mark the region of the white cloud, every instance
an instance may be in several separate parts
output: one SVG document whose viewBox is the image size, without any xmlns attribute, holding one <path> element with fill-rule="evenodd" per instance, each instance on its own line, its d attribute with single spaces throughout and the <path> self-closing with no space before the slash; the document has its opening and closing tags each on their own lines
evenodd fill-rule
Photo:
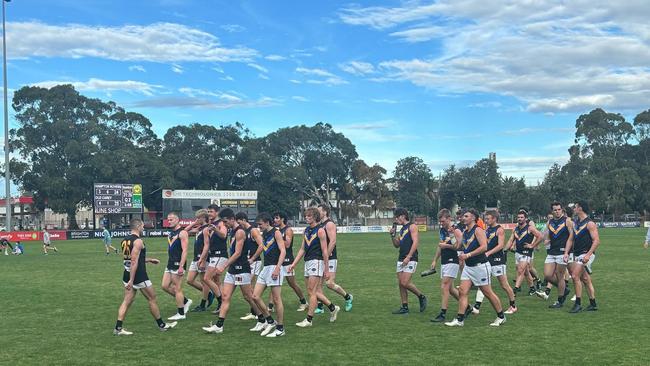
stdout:
<svg viewBox="0 0 650 366">
<path fill-rule="evenodd" d="M 257 70 L 263 73 L 268 73 L 268 69 L 258 64 L 253 63 L 249 63 L 246 65 Z"/>
<path fill-rule="evenodd" d="M 431 4 L 423 4 L 418 1 L 407 1 L 398 6 L 347 7 L 339 12 L 340 20 L 351 25 L 365 26 L 380 31 L 389 30 L 386 36 L 409 42 L 422 42 L 435 40 L 441 44 L 433 55 L 419 58 L 385 60 L 374 66 L 380 71 L 373 81 L 405 81 L 446 94 L 485 93 L 514 97 L 524 104 L 524 110 L 541 113 L 580 112 L 596 107 L 602 107 L 626 111 L 645 109 L 650 96 L 650 29 L 647 25 L 650 11 L 647 1 L 635 0 L 618 3 L 603 0 L 551 1 L 524 1 L 494 0 L 488 4 L 479 0 L 441 0 Z"/>
<path fill-rule="evenodd" d="M 139 65 L 133 65 L 128 67 L 129 71 L 133 71 L 146 72 L 146 70 L 143 66 Z"/>
<path fill-rule="evenodd" d="M 268 55 L 264 57 L 266 60 L 273 61 L 281 61 L 286 60 L 286 57 L 279 55 L 271 54 L 273 55 Z"/>
<path fill-rule="evenodd" d="M 182 66 L 177 64 L 173 64 L 172 66 L 171 64 L 171 70 L 175 73 L 179 74 L 183 74 L 184 72 L 184 70 Z"/>
<path fill-rule="evenodd" d="M 400 103 L 400 101 L 392 99 L 382 98 L 373 98 L 369 100 L 375 103 L 392 104 L 396 104 Z"/>
<path fill-rule="evenodd" d="M 482 102 L 470 104 L 469 107 L 476 108 L 498 108 L 502 106 L 502 103 L 497 101 L 489 101 L 487 102 Z"/>
<path fill-rule="evenodd" d="M 294 84 L 302 84 L 302 81 L 294 79 L 290 79 L 289 81 Z"/>
<path fill-rule="evenodd" d="M 211 69 L 219 73 L 224 74 L 224 70 L 220 66 L 216 66 L 216 65 L 211 68 Z"/>
<path fill-rule="evenodd" d="M 142 82 L 129 80 L 119 81 L 104 80 L 95 78 L 92 78 L 87 81 L 44 81 L 32 84 L 30 85 L 46 88 L 50 88 L 59 85 L 69 84 L 75 87 L 76 90 L 81 91 L 100 91 L 104 92 L 117 91 L 122 91 L 140 93 L 149 96 L 155 94 L 155 90 L 162 87 L 159 85 L 155 85 Z"/>
<path fill-rule="evenodd" d="M 396 122 L 392 120 L 379 120 L 381 121 L 361 122 L 338 124 L 334 124 L 333 127 L 336 131 L 342 133 L 347 137 L 353 141 L 381 142 L 398 141 L 411 141 L 420 139 L 422 136 L 405 134 L 401 131 L 397 130 L 392 127 L 396 125 Z"/>
<path fill-rule="evenodd" d="M 221 25 L 220 28 L 230 33 L 235 33 L 242 32 L 246 30 L 246 28 L 240 25 L 234 24 L 223 24 L 225 25 Z"/>
<path fill-rule="evenodd" d="M 235 95 L 240 93 L 230 92 L 213 91 L 188 87 L 184 87 L 177 90 L 184 96 L 178 96 L 154 98 L 147 99 L 134 103 L 132 107 L 149 108 L 188 108 L 215 109 L 219 110 L 223 109 L 240 108 L 255 108 L 275 106 L 280 104 L 280 101 L 274 98 L 263 96 L 256 99 L 250 99 L 243 95 Z"/>
<path fill-rule="evenodd" d="M 307 79 L 305 83 L 331 86 L 338 85 L 348 84 L 348 82 L 340 77 L 328 71 L 322 69 L 316 68 L 310 68 L 298 67 L 295 71 L 302 74 L 307 76 L 311 76 L 322 77 L 322 79 Z"/>
<path fill-rule="evenodd" d="M 78 58 L 90 57 L 124 61 L 176 62 L 199 61 L 215 61 L 220 62 L 249 61 L 258 55 L 256 50 L 240 46 L 229 48 L 222 45 L 217 37 L 204 31 L 179 24 L 169 23 L 156 23 L 148 25 L 94 26 L 76 24 L 52 25 L 36 21 L 29 22 L 10 22 L 7 26 L 7 42 L 12 45 L 8 55 L 13 58 L 51 57 Z"/>
<path fill-rule="evenodd" d="M 291 98 L 296 101 L 303 102 L 307 102 L 310 100 L 302 96 L 292 96 Z"/>
<path fill-rule="evenodd" d="M 266 74 L 260 73 L 258 75 L 259 78 L 264 80 L 268 80 L 270 79 Z"/>
<path fill-rule="evenodd" d="M 372 64 L 366 62 L 356 61 L 349 61 L 349 62 L 338 65 L 340 69 L 346 72 L 354 75 L 361 76 L 374 73 L 375 72 L 374 67 Z"/>
<path fill-rule="evenodd" d="M 234 78 L 230 76 L 223 76 L 225 77 L 221 77 L 220 80 L 229 81 L 234 81 Z"/>
</svg>

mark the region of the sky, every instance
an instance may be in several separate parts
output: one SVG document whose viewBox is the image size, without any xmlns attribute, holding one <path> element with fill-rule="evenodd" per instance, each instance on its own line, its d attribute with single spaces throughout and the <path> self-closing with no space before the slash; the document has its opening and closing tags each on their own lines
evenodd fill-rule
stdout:
<svg viewBox="0 0 650 366">
<path fill-rule="evenodd" d="M 10 92 L 26 85 L 51 86 L 69 82 L 85 95 L 113 101 L 150 119 L 159 137 L 171 126 L 196 122 L 218 126 L 241 122 L 259 137 L 281 127 L 326 122 L 354 142 L 360 157 L 370 164 L 379 163 L 391 172 L 400 158 L 418 155 L 429 165 L 435 175 L 450 165 L 467 166 L 495 151 L 502 174 L 525 178 L 528 184 L 537 184 L 552 164 L 566 162 L 578 115 L 599 107 L 631 117 L 650 107 L 650 8 L 646 0 L 606 1 L 463 0 L 338 2 L 328 1 L 88 0 L 14 0 L 7 4 L 8 79 Z"/>
</svg>

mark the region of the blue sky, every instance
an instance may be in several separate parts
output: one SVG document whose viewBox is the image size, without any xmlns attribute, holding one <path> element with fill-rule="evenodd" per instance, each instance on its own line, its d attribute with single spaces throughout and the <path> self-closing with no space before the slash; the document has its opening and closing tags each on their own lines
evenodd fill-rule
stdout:
<svg viewBox="0 0 650 366">
<path fill-rule="evenodd" d="M 631 117 L 649 107 L 650 94 L 650 8 L 645 1 L 626 1 L 624 5 L 612 5 L 605 1 L 537 2 L 459 0 L 455 1 L 376 1 L 361 3 L 330 1 L 239 1 L 160 0 L 142 1 L 13 0 L 8 6 L 9 89 L 15 90 L 24 85 L 50 86 L 70 82 L 86 95 L 112 100 L 149 118 L 160 137 L 169 126 L 196 122 L 218 125 L 242 122 L 258 136 L 284 126 L 328 122 L 351 139 L 366 163 L 378 163 L 391 171 L 399 158 L 415 154 L 429 163 L 435 174 L 450 164 L 467 165 L 494 151 L 504 174 L 525 177 L 531 185 L 541 179 L 550 165 L 567 160 L 577 116 L 599 106 Z"/>
</svg>

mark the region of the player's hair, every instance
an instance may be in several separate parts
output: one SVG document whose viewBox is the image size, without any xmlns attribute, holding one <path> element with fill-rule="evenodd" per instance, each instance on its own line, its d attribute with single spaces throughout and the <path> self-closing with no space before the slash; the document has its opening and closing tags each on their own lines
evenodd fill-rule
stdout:
<svg viewBox="0 0 650 366">
<path fill-rule="evenodd" d="M 528 212 L 524 209 L 520 209 L 517 213 L 517 215 L 524 215 L 524 217 L 528 218 Z"/>
<path fill-rule="evenodd" d="M 331 208 L 328 204 L 322 203 L 317 206 L 317 207 L 323 209 L 323 210 L 328 217 L 329 217 L 331 212 Z"/>
<path fill-rule="evenodd" d="M 494 218 L 497 222 L 499 218 L 499 215 L 497 211 L 495 210 L 489 210 L 484 214 L 487 215 L 488 215 Z"/>
<path fill-rule="evenodd" d="M 248 217 L 246 213 L 244 212 L 238 212 L 235 216 L 235 220 L 239 220 L 248 221 Z"/>
<path fill-rule="evenodd" d="M 180 218 L 180 217 L 178 213 L 174 211 L 170 211 L 167 216 L 171 215 L 176 217 L 179 218 Z"/>
<path fill-rule="evenodd" d="M 465 212 L 468 213 L 469 213 L 474 216 L 475 223 L 476 222 L 478 222 L 479 217 L 480 219 L 480 215 L 479 213 L 476 209 L 472 208 L 469 209 Z"/>
<path fill-rule="evenodd" d="M 551 211 L 555 206 L 560 206 L 561 209 L 563 207 L 561 203 L 558 201 L 553 201 L 550 206 L 551 207 Z"/>
<path fill-rule="evenodd" d="M 394 217 L 396 218 L 400 216 L 405 216 L 406 220 L 409 220 L 409 214 L 407 209 L 403 208 L 396 208 L 394 211 Z"/>
<path fill-rule="evenodd" d="M 589 214 L 590 210 L 589 203 L 588 205 L 587 201 L 582 200 L 578 200 L 575 204 L 577 206 L 581 207 L 581 208 L 585 213 Z"/>
<path fill-rule="evenodd" d="M 202 218 L 207 222 L 209 219 L 208 213 L 206 209 L 200 209 L 196 211 L 195 216 L 197 218 Z"/>
<path fill-rule="evenodd" d="M 565 211 L 567 217 L 572 217 L 574 213 L 574 211 L 572 207 L 570 206 L 568 206 L 564 208 L 564 212 Z"/>
<path fill-rule="evenodd" d="M 219 212 L 219 216 L 222 220 L 225 219 L 233 219 L 235 218 L 235 214 L 233 210 L 230 208 L 224 208 Z"/>
<path fill-rule="evenodd" d="M 217 212 L 219 212 L 220 208 L 218 205 L 214 204 L 211 204 L 207 206 L 207 210 L 213 210 Z"/>
<path fill-rule="evenodd" d="M 143 220 L 139 218 L 134 218 L 130 220 L 129 226 L 131 230 L 133 230 L 138 229 L 142 224 L 143 226 Z"/>
<path fill-rule="evenodd" d="M 438 219 L 445 218 L 451 218 L 451 213 L 449 209 L 444 208 L 440 210 L 437 215 Z"/>
<path fill-rule="evenodd" d="M 278 211 L 273 213 L 273 217 L 280 217 L 280 218 L 286 225 L 288 222 L 288 217 L 285 212 L 279 211 Z"/>
<path fill-rule="evenodd" d="M 257 215 L 256 221 L 260 222 L 269 223 L 269 225 L 272 221 L 272 219 L 271 215 L 265 212 Z"/>
<path fill-rule="evenodd" d="M 321 217 L 320 218 L 320 213 L 316 207 L 310 207 L 306 209 L 305 210 L 304 215 L 307 216 L 311 216 L 316 222 L 320 221 Z"/>
</svg>

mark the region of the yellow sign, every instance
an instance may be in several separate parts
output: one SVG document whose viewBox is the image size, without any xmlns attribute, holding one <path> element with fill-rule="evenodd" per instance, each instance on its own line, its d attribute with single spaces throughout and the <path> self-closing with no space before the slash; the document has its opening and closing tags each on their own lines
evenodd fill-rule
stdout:
<svg viewBox="0 0 650 366">
<path fill-rule="evenodd" d="M 419 233 L 420 232 L 426 232 L 427 230 L 427 226 L 425 225 L 417 225 Z"/>
<path fill-rule="evenodd" d="M 139 184 L 135 184 L 133 187 L 133 193 L 137 195 L 137 194 L 141 194 L 142 192 L 142 186 Z"/>
</svg>

